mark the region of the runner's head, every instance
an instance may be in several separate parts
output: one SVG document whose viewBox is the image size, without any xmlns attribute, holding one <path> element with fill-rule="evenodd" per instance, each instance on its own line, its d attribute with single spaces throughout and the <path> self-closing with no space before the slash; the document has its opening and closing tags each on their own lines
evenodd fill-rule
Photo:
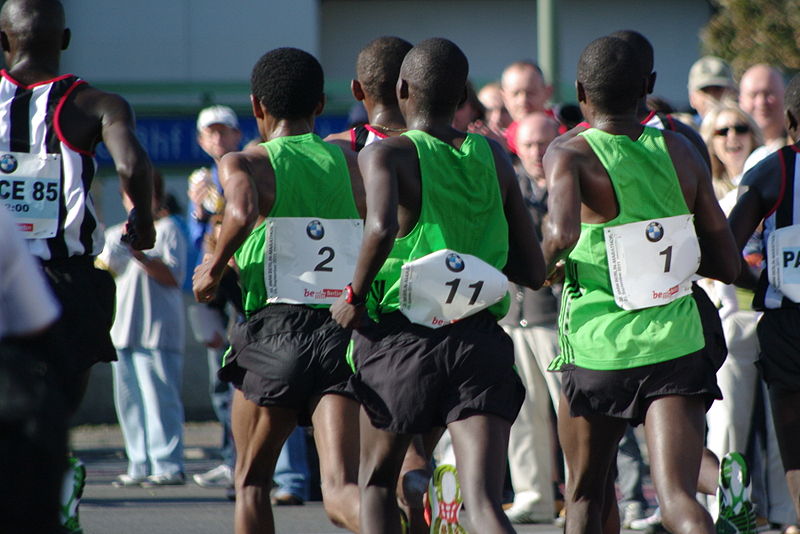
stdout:
<svg viewBox="0 0 800 534">
<path fill-rule="evenodd" d="M 409 51 L 402 64 L 398 86 L 398 97 L 401 109 L 408 123 L 409 115 L 416 114 L 444 120 L 450 124 L 456 109 L 465 97 L 468 72 L 468 60 L 459 47 L 449 40 L 441 38 L 432 38 L 420 42 Z"/>
<path fill-rule="evenodd" d="M 278 48 L 264 54 L 254 66 L 251 77 L 251 96 L 255 117 L 260 120 L 267 115 L 277 120 L 285 120 L 311 119 L 321 113 L 324 106 L 324 81 L 322 68 L 316 58 L 304 51 L 294 48 Z"/>
<path fill-rule="evenodd" d="M 654 70 L 654 50 L 652 45 L 648 39 L 640 33 L 633 30 L 620 30 L 609 34 L 609 37 L 614 37 L 623 40 L 634 48 L 639 54 L 639 59 L 641 63 L 643 75 L 648 77 L 648 94 L 653 93 L 656 77 Z"/>
<path fill-rule="evenodd" d="M 786 115 L 786 123 L 787 129 L 795 142 L 800 141 L 800 74 L 796 74 L 789 82 L 785 89 L 784 100 L 784 104 Z"/>
<path fill-rule="evenodd" d="M 70 32 L 65 27 L 65 16 L 63 6 L 59 0 L 7 0 L 0 11 L 0 37 L 7 64 L 13 66 L 17 54 L 22 51 L 37 56 L 57 55 L 60 51 L 66 49 L 70 38 Z"/>
<path fill-rule="evenodd" d="M 642 73 L 643 69 L 637 53 L 629 44 L 620 39 L 612 37 L 602 37 L 592 41 L 583 51 L 578 62 L 577 79 L 578 98 L 585 115 L 589 116 L 587 111 L 604 114 L 616 114 L 635 113 L 639 101 L 646 93 L 646 81 Z"/>
<path fill-rule="evenodd" d="M 355 98 L 360 101 L 365 100 L 393 107 L 397 107 L 396 85 L 403 59 L 413 45 L 400 37 L 384 36 L 373 40 L 369 43 L 359 52 L 356 63 L 356 80 L 351 81 L 351 89 Z"/>
</svg>

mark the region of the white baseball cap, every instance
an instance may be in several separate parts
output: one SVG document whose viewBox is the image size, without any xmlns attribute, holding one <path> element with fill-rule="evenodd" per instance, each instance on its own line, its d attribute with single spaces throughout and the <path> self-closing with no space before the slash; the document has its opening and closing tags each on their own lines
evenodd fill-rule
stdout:
<svg viewBox="0 0 800 534">
<path fill-rule="evenodd" d="M 197 120 L 197 130 L 199 131 L 214 124 L 222 124 L 234 129 L 239 129 L 239 125 L 237 117 L 234 111 L 228 106 L 217 105 L 203 109 L 199 114 Z"/>
</svg>

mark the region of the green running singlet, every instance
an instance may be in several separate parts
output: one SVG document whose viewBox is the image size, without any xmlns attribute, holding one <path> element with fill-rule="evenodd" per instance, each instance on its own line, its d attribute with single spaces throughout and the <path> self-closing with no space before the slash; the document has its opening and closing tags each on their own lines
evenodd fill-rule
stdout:
<svg viewBox="0 0 800 534">
<path fill-rule="evenodd" d="M 612 183 L 620 211 L 617 217 L 603 224 L 581 224 L 581 233 L 578 241 L 566 260 L 566 277 L 559 320 L 559 335 L 561 354 L 551 363 L 550 370 L 556 370 L 566 363 L 593 370 L 620 370 L 663 362 L 693 353 L 703 348 L 705 344 L 697 306 L 691 294 L 664 305 L 630 311 L 624 310 L 616 304 L 613 296 L 605 245 L 604 228 L 628 223 L 689 213 L 674 167 L 661 131 L 646 126 L 636 142 L 623 135 L 614 135 L 592 128 L 581 133 L 607 171 Z"/>
<path fill-rule="evenodd" d="M 282 137 L 260 144 L 269 152 L 270 161 L 275 173 L 275 201 L 268 217 L 316 217 L 330 219 L 360 219 L 353 194 L 347 162 L 341 149 L 320 139 L 315 133 Z M 247 317 L 266 306 L 268 298 L 264 275 L 266 232 L 266 220 L 255 228 L 234 255 L 240 271 L 240 284 L 242 289 L 244 310 Z M 330 307 L 322 304 L 309 307 Z"/>
<path fill-rule="evenodd" d="M 394 246 L 374 281 L 367 299 L 367 308 L 373 319 L 399 309 L 399 293 L 402 265 L 444 248 L 476 256 L 499 270 L 505 266 L 508 253 L 508 225 L 505 217 L 492 149 L 485 138 L 476 134 L 468 134 L 459 150 L 454 147 L 422 131 L 409 131 L 403 134 L 415 144 L 420 164 L 422 194 L 420 215 L 416 225 L 406 236 L 395 239 Z M 508 294 L 501 300 L 487 309 L 499 319 L 508 312 L 509 298 Z"/>
</svg>

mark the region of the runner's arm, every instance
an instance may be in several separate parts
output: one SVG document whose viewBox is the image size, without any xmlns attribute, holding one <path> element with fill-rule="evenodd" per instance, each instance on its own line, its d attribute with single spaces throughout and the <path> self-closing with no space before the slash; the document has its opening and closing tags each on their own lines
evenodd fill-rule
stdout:
<svg viewBox="0 0 800 534">
<path fill-rule="evenodd" d="M 356 299 L 363 301 L 367 294 L 374 279 L 390 252 L 399 228 L 398 215 L 398 200 L 399 192 L 396 158 L 396 151 L 391 149 L 389 139 L 379 143 L 374 143 L 360 152 L 358 160 L 363 178 L 366 197 L 367 207 L 362 244 L 351 285 Z M 354 328 L 358 326 L 364 306 L 356 306 L 346 303 L 343 297 L 332 305 L 331 313 L 335 321 L 345 328 Z"/>
<path fill-rule="evenodd" d="M 152 213 L 153 179 L 151 161 L 135 135 L 135 121 L 133 112 L 130 106 L 121 96 L 99 92 L 100 96 L 95 100 L 96 110 L 100 113 L 102 128 L 102 138 L 113 160 L 123 191 L 128 195 L 136 209 L 135 228 L 135 239 L 130 245 L 137 250 L 151 249 L 155 242 L 155 232 Z"/>
<path fill-rule="evenodd" d="M 516 176 L 508 155 L 499 143 L 489 141 L 494 154 L 496 172 L 500 185 L 505 215 L 508 225 L 509 243 L 508 260 L 503 271 L 511 281 L 533 289 L 539 289 L 544 282 L 545 268 L 541 247 L 536 235 L 534 225 L 529 212 L 525 206 Z"/>
<path fill-rule="evenodd" d="M 579 171 L 576 152 L 568 146 L 569 141 L 549 147 L 543 159 L 543 164 L 547 182 L 548 198 L 548 216 L 544 221 L 542 228 L 543 236 L 543 251 L 548 279 L 552 276 L 558 263 L 567 256 L 579 239 L 581 230 L 581 197 L 579 181 Z"/>
<path fill-rule="evenodd" d="M 737 250 L 743 250 L 747 242 L 767 214 L 777 202 L 779 181 L 776 177 L 781 176 L 777 158 L 768 158 L 745 174 L 739 188 L 739 197 L 728 219 L 729 225 L 733 234 Z M 740 276 L 735 281 L 735 285 L 749 289 L 755 289 L 757 280 L 743 258 Z"/>
<path fill-rule="evenodd" d="M 725 283 L 732 283 L 739 275 L 741 268 L 741 249 L 737 249 L 725 216 L 714 193 L 709 169 L 695 148 L 681 138 L 683 150 L 673 154 L 683 162 L 681 169 L 694 174 L 697 183 L 694 205 L 689 207 L 695 218 L 695 227 L 701 253 L 701 260 L 697 273 L 702 276 L 715 279 Z M 671 149 L 676 145 L 670 145 Z"/>
<path fill-rule="evenodd" d="M 253 181 L 246 156 L 241 151 L 224 155 L 219 165 L 220 179 L 224 185 L 226 202 L 222 225 L 215 250 L 197 267 L 193 276 L 193 289 L 196 300 L 203 302 L 213 298 L 227 263 L 251 232 L 259 216 L 258 192 Z"/>
</svg>

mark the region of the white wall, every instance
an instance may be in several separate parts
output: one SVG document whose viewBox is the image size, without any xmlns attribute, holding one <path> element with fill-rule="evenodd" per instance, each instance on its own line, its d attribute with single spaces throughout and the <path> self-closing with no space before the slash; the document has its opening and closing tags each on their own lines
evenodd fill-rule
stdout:
<svg viewBox="0 0 800 534">
<path fill-rule="evenodd" d="M 294 46 L 317 54 L 319 46 L 317 26 L 318 0 L 144 0 L 126 1 L 70 0 L 66 3 L 67 23 L 73 32 L 73 43 L 64 56 L 62 70 L 75 72 L 92 80 L 107 82 L 148 82 L 247 81 L 254 63 L 265 52 L 278 46 Z"/>
<path fill-rule="evenodd" d="M 453 40 L 464 50 L 470 60 L 471 78 L 480 84 L 498 78 L 504 66 L 517 59 L 536 58 L 536 3 L 531 0 L 441 0 L 434 1 L 401 0 L 327 0 L 322 2 L 321 45 L 323 63 L 328 79 L 332 82 L 350 79 L 353 75 L 355 57 L 359 49 L 373 38 L 383 35 L 396 35 L 413 42 L 429 37 L 444 37 Z M 560 25 L 560 71 L 562 94 L 574 98 L 573 86 L 577 61 L 582 48 L 595 38 L 619 29 L 635 29 L 651 39 L 656 51 L 656 69 L 659 74 L 656 92 L 680 106 L 687 105 L 686 82 L 689 68 L 699 54 L 699 30 L 707 22 L 710 12 L 709 3 L 697 0 L 642 1 L 638 0 L 561 0 L 557 2 Z"/>
</svg>

